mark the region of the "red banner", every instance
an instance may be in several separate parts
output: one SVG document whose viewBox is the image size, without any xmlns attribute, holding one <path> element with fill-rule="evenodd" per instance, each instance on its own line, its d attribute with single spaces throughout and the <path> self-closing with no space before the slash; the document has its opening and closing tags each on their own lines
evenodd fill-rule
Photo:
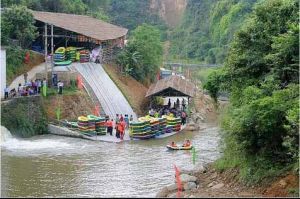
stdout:
<svg viewBox="0 0 300 199">
<path fill-rule="evenodd" d="M 182 185 L 180 177 L 180 172 L 178 168 L 177 168 L 175 164 L 174 165 L 175 173 L 178 190 L 177 193 L 177 198 L 181 197 L 180 196 L 180 192 L 182 192 Z"/>
<path fill-rule="evenodd" d="M 100 114 L 99 105 L 95 105 L 94 112 L 95 117 L 96 116 L 100 116 Z"/>
<path fill-rule="evenodd" d="M 83 87 L 83 83 L 81 75 L 77 75 L 77 85 L 79 90 L 81 90 Z"/>
</svg>

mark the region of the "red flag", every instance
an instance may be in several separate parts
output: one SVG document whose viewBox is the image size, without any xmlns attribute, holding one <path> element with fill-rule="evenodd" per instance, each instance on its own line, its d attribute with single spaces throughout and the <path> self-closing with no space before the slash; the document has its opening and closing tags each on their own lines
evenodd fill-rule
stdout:
<svg viewBox="0 0 300 199">
<path fill-rule="evenodd" d="M 99 105 L 95 105 L 94 114 L 94 115 L 99 116 L 100 116 Z"/>
<path fill-rule="evenodd" d="M 180 196 L 180 192 L 182 192 L 182 185 L 180 177 L 180 172 L 178 168 L 177 168 L 175 164 L 174 165 L 175 172 L 177 185 L 178 189 L 177 194 L 178 199 Z"/>
<path fill-rule="evenodd" d="M 81 75 L 78 75 L 77 78 L 77 85 L 79 90 L 81 90 L 83 87 L 83 83 Z"/>
</svg>

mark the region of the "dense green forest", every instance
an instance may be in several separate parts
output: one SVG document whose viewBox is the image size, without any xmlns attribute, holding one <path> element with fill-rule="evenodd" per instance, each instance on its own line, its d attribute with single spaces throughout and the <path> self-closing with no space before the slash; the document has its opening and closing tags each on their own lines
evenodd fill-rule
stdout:
<svg viewBox="0 0 300 199">
<path fill-rule="evenodd" d="M 155 26 L 164 34 L 167 29 L 167 27 L 164 21 L 155 13 L 150 12 L 150 1 L 148 0 L 138 0 L 140 1 L 132 0 L 125 0 L 121 1 L 117 0 L 112 0 L 110 10 L 109 12 L 113 22 L 118 25 L 128 28 L 129 30 L 133 30 L 139 25 L 140 25 L 144 23 Z M 166 34 L 162 35 L 164 39 L 166 38 Z"/>
<path fill-rule="evenodd" d="M 166 24 L 160 19 L 158 15 L 149 11 L 150 4 L 150 0 L 121 0 L 123 1 L 115 0 L 2 0 L 1 5 L 3 7 L 10 7 L 13 5 L 21 5 L 33 10 L 54 12 L 58 12 L 76 14 L 83 14 L 92 16 L 96 18 L 116 24 L 128 28 L 129 30 L 133 30 L 139 25 L 145 23 L 153 25 L 162 30 L 166 30 Z"/>
<path fill-rule="evenodd" d="M 249 183 L 255 183 L 269 176 L 274 176 L 292 168 L 297 172 L 299 171 L 299 51 L 299 2 L 295 0 L 266 0 L 256 6 L 243 25 L 236 33 L 230 48 L 228 56 L 224 67 L 210 74 L 205 87 L 216 100 L 219 91 L 226 91 L 230 93 L 230 104 L 222 119 L 222 126 L 225 131 L 224 136 L 224 155 L 217 163 L 217 168 L 224 169 L 238 167 L 240 171 L 240 178 Z"/>
<path fill-rule="evenodd" d="M 170 37 L 171 41 L 171 46 L 170 53 L 174 58 L 181 59 L 195 59 L 199 61 L 213 64 L 218 63 L 218 64 L 223 63 L 228 51 L 229 45 L 233 38 L 234 34 L 244 22 L 245 19 L 252 10 L 253 6 L 258 0 L 189 0 L 185 13 L 181 23 L 172 33 Z"/>
<path fill-rule="evenodd" d="M 19 5 L 24 6 L 30 9 L 35 10 L 41 11 L 58 12 L 76 14 L 84 14 L 89 15 L 109 22 L 109 18 L 105 10 L 107 10 L 109 6 L 110 2 L 110 0 L 103 0 L 99 1 L 93 0 L 71 0 L 73 1 L 67 0 L 2 0 L 1 5 L 3 7 L 10 7 L 14 5 Z"/>
</svg>

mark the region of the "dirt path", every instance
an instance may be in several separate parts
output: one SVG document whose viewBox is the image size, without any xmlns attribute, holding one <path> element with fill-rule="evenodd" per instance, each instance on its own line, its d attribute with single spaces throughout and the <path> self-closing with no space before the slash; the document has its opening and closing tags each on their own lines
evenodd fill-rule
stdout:
<svg viewBox="0 0 300 199">
<path fill-rule="evenodd" d="M 35 78 L 35 74 L 38 73 L 45 71 L 45 63 L 41 63 L 43 64 L 40 64 L 36 66 L 26 73 L 28 74 L 27 80 L 29 81 Z M 14 79 L 12 83 L 9 85 L 9 89 L 11 89 L 15 88 L 17 90 L 18 85 L 20 82 L 23 86 L 25 82 L 24 78 L 24 74 L 21 75 Z M 50 66 L 48 66 L 48 71 L 50 68 Z"/>
</svg>

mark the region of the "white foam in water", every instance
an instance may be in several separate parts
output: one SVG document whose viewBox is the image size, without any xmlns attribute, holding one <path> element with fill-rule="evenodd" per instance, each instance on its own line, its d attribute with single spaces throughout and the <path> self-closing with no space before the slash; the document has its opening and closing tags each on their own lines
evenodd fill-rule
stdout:
<svg viewBox="0 0 300 199">
<path fill-rule="evenodd" d="M 14 138 L 11 134 L 5 127 L 1 126 L 1 147 L 3 147 L 8 150 L 33 150 L 52 149 L 64 149 L 70 147 L 70 144 L 64 142 L 52 140 L 50 139 L 28 140 L 22 140 Z"/>
<path fill-rule="evenodd" d="M 10 139 L 12 139 L 12 135 L 11 135 L 10 131 L 3 126 L 1 126 L 1 143 L 2 143 Z"/>
<path fill-rule="evenodd" d="M 1 146 L 9 150 L 31 150 L 50 149 L 60 149 L 69 147 L 70 145 L 66 143 L 58 141 L 54 141 L 49 139 L 41 140 L 34 141 L 20 140 L 14 138 L 1 144 Z"/>
</svg>

